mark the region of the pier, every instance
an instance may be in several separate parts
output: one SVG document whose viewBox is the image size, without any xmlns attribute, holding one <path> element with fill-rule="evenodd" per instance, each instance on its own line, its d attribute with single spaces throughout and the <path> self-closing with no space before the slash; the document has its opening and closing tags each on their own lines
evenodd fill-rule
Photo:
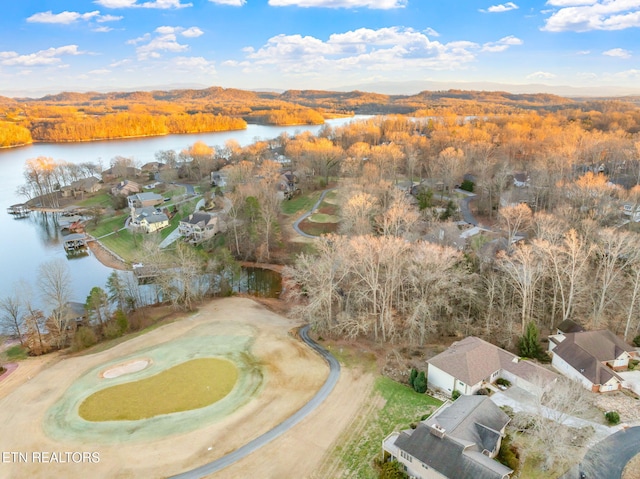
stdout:
<svg viewBox="0 0 640 479">
<path fill-rule="evenodd" d="M 15 218 L 24 218 L 28 216 L 30 212 L 30 210 L 26 203 L 25 205 L 24 203 L 22 204 L 14 204 L 7 208 L 7 212 L 10 214 L 14 215 Z"/>
<path fill-rule="evenodd" d="M 64 248 L 67 253 L 72 253 L 81 250 L 86 250 L 88 238 L 85 234 L 77 234 L 71 234 L 66 236 L 63 243 Z"/>
</svg>

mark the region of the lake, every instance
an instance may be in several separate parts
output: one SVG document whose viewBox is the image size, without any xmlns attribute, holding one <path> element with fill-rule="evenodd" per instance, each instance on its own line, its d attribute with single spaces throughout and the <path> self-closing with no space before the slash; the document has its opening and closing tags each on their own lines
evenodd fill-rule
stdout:
<svg viewBox="0 0 640 479">
<path fill-rule="evenodd" d="M 16 189 L 25 182 L 23 175 L 25 161 L 40 156 L 44 156 L 73 163 L 88 162 L 100 163 L 107 169 L 113 157 L 120 156 L 132 158 L 140 164 L 155 160 L 155 152 L 172 149 L 178 152 L 199 140 L 213 147 L 221 147 L 230 139 L 236 140 L 242 147 L 259 140 L 269 140 L 277 137 L 284 132 L 291 134 L 307 131 L 317 133 L 323 125 L 279 127 L 249 124 L 246 130 L 226 132 L 191 134 L 79 143 L 49 144 L 38 144 L 12 149 L 0 150 L 0 245 L 2 255 L 2 273 L 0 277 L 0 296 L 10 295 L 21 279 L 32 285 L 34 295 L 38 295 L 36 280 L 40 266 L 49 261 L 61 258 L 67 261 L 72 275 L 73 301 L 84 302 L 91 288 L 95 286 L 105 287 L 106 281 L 112 270 L 104 266 L 91 255 L 68 260 L 61 243 L 62 236 L 53 221 L 52 214 L 32 212 L 28 218 L 18 219 L 6 213 L 6 208 L 13 204 L 26 202 L 25 198 L 17 195 Z M 331 126 L 339 126 L 367 116 L 357 116 L 353 118 L 332 119 L 325 123 Z"/>
</svg>

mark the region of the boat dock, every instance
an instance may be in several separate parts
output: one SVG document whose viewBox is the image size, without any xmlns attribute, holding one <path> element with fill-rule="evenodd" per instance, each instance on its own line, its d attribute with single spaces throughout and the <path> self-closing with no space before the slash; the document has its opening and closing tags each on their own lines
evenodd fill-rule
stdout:
<svg viewBox="0 0 640 479">
<path fill-rule="evenodd" d="M 7 212 L 12 215 L 14 215 L 14 218 L 24 218 L 28 216 L 30 212 L 28 205 L 23 203 L 24 204 L 14 204 L 7 208 Z"/>
<path fill-rule="evenodd" d="M 89 238 L 84 234 L 76 233 L 78 234 L 72 234 L 65 236 L 63 244 L 64 248 L 67 253 L 72 253 L 77 251 L 86 249 Z"/>
</svg>

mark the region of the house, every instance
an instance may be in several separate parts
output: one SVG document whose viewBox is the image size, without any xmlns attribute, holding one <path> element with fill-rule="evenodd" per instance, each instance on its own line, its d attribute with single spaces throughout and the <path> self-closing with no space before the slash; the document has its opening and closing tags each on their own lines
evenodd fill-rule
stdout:
<svg viewBox="0 0 640 479">
<path fill-rule="evenodd" d="M 137 193 L 141 191 L 140 185 L 134 181 L 125 180 L 120 182 L 115 186 L 111 188 L 111 194 L 115 196 L 120 195 L 125 196 L 129 196 L 133 194 Z"/>
<path fill-rule="evenodd" d="M 202 212 L 195 212 L 179 222 L 178 230 L 181 236 L 187 241 L 193 244 L 197 244 L 210 238 L 220 231 L 220 220 L 218 216 Z"/>
<path fill-rule="evenodd" d="M 297 173 L 290 171 L 285 171 L 280 177 L 277 184 L 277 188 L 282 194 L 285 199 L 290 199 L 297 194 L 298 194 L 302 191 L 296 186 L 299 180 Z"/>
<path fill-rule="evenodd" d="M 102 180 L 105 182 L 109 182 L 114 180 L 118 178 L 136 178 L 140 176 L 141 170 L 137 168 L 130 166 L 124 166 L 118 165 L 102 171 L 101 174 Z"/>
<path fill-rule="evenodd" d="M 131 219 L 130 226 L 146 233 L 152 233 L 160 230 L 168 226 L 169 226 L 169 218 L 167 214 L 154 207 L 146 207 L 142 208 L 131 208 Z"/>
<path fill-rule="evenodd" d="M 514 173 L 513 176 L 513 182 L 514 186 L 518 188 L 522 188 L 529 187 L 530 185 L 530 178 L 528 174 L 526 173 Z"/>
<path fill-rule="evenodd" d="M 409 477 L 419 479 L 504 479 L 509 477 L 513 470 L 494 460 L 499 451 L 506 427 L 510 420 L 509 416 L 486 396 L 462 396 L 453 402 L 446 402 L 429 418 L 419 423 L 416 428 L 392 433 L 383 440 L 383 456 L 399 461 Z"/>
<path fill-rule="evenodd" d="M 568 319 L 561 322 L 556 328 L 557 332 L 556 334 L 564 334 L 569 333 L 582 332 L 586 330 L 580 325 L 569 319 Z"/>
<path fill-rule="evenodd" d="M 219 171 L 212 171 L 210 174 L 210 181 L 212 186 L 215 187 L 219 187 L 221 188 L 227 185 L 227 172 Z"/>
<path fill-rule="evenodd" d="M 70 185 L 64 186 L 60 189 L 63 197 L 75 197 L 79 194 L 88 193 L 94 193 L 100 190 L 102 186 L 99 179 L 93 176 L 91 177 L 83 178 L 73 182 Z"/>
<path fill-rule="evenodd" d="M 128 206 L 131 208 L 143 208 L 152 206 L 156 206 L 163 203 L 164 199 L 163 196 L 156 193 L 148 192 L 138 193 L 127 197 Z"/>
<path fill-rule="evenodd" d="M 164 163 L 156 161 L 152 161 L 152 162 L 145 163 L 145 164 L 141 166 L 140 170 L 143 172 L 152 173 L 156 173 L 163 169 L 166 165 Z"/>
<path fill-rule="evenodd" d="M 455 389 L 464 395 L 471 395 L 486 385 L 495 382 L 497 378 L 502 378 L 532 393 L 537 393 L 539 389 L 538 383 L 551 384 L 558 378 L 556 374 L 529 360 L 524 360 L 509 352 L 476 337 L 471 336 L 454 343 L 445 351 L 428 360 L 428 383 L 430 388 L 451 395 Z"/>
<path fill-rule="evenodd" d="M 629 216 L 631 221 L 636 222 L 640 222 L 640 204 L 625 203 L 622 207 L 622 211 L 625 216 Z"/>
<path fill-rule="evenodd" d="M 563 332 L 549 337 L 549 350 L 552 354 L 552 366 L 566 376 L 581 383 L 585 388 L 594 392 L 605 392 L 618 390 L 622 388 L 623 379 L 615 372 L 628 369 L 629 359 L 636 357 L 636 351 L 611 332 L 607 330 L 583 331 L 573 332 Z"/>
</svg>

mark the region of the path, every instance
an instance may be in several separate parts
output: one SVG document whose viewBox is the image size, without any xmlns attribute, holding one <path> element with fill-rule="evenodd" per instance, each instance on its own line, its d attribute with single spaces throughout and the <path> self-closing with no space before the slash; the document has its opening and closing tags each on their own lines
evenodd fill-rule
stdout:
<svg viewBox="0 0 640 479">
<path fill-rule="evenodd" d="M 316 240 L 317 236 L 311 235 L 304 232 L 299 228 L 299 224 L 313 214 L 313 211 L 317 209 L 324 199 L 327 193 L 335 189 L 336 188 L 331 188 L 323 191 L 320 197 L 314 205 L 309 211 L 304 214 L 293 223 L 293 227 L 296 232 L 300 235 L 304 237 Z"/>
<path fill-rule="evenodd" d="M 307 325 L 300 330 L 300 336 L 303 341 L 322 356 L 328 363 L 330 371 L 326 381 L 309 402 L 286 420 L 260 436 L 232 452 L 212 462 L 172 477 L 172 479 L 197 479 L 202 478 L 221 470 L 244 458 L 282 435 L 301 421 L 318 407 L 331 393 L 337 383 L 340 376 L 340 364 L 331 353 L 315 342 L 308 336 L 309 326 Z"/>
<path fill-rule="evenodd" d="M 581 463 L 562 476 L 562 479 L 576 479 L 580 478 L 580 473 L 584 473 L 585 479 L 621 479 L 625 467 L 630 460 L 635 456 L 640 453 L 640 427 L 632 427 L 620 431 L 607 437 L 588 450 L 584 458 Z"/>
</svg>

